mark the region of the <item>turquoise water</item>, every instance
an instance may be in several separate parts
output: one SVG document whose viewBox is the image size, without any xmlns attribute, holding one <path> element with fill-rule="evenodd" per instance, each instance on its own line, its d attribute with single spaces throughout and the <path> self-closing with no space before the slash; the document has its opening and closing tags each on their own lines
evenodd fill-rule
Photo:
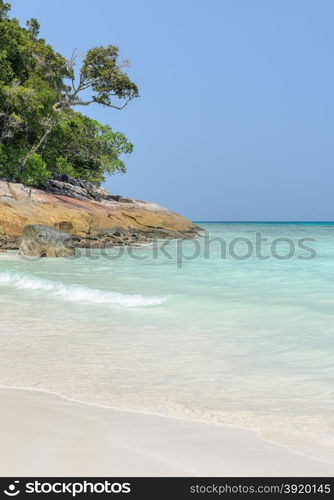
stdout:
<svg viewBox="0 0 334 500">
<path fill-rule="evenodd" d="M 199 239 L 165 244 L 159 252 L 156 244 L 132 249 L 110 249 L 102 255 L 97 251 L 84 252 L 73 259 L 22 259 L 14 252 L 0 256 L 0 305 L 1 315 L 0 352 L 0 385 L 35 388 L 56 392 L 68 397 L 101 405 L 211 422 L 232 424 L 258 430 L 262 435 L 286 444 L 311 441 L 334 444 L 334 224 L 271 223 L 200 223 L 207 232 Z M 267 239 L 260 246 L 256 233 Z"/>
</svg>

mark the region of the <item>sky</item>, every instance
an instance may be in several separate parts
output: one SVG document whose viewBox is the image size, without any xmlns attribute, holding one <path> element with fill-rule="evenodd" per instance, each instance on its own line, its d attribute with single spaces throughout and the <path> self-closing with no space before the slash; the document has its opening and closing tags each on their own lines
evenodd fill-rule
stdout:
<svg viewBox="0 0 334 500">
<path fill-rule="evenodd" d="M 105 185 L 112 193 L 157 202 L 194 220 L 245 221 L 334 221 L 334 32 L 333 28 L 334 2 L 330 0 L 130 0 L 59 0 L 52 2 L 41 0 L 12 0 L 12 14 L 23 22 L 35 16 L 41 24 L 40 34 L 58 51 L 69 58 L 75 48 L 81 54 L 91 47 L 110 44 L 119 45 L 121 57 L 131 59 L 129 73 L 140 89 L 141 97 L 119 111 L 94 105 L 84 111 L 92 117 L 125 133 L 135 147 L 133 154 L 126 160 L 128 173 L 109 177 Z"/>
</svg>

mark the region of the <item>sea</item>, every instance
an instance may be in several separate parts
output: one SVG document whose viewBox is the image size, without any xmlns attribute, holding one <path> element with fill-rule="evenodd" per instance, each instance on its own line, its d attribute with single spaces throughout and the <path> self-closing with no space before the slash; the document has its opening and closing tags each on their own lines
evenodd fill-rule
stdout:
<svg viewBox="0 0 334 500">
<path fill-rule="evenodd" d="M 324 445 L 334 460 L 334 223 L 198 222 L 204 231 L 198 237 L 190 240 L 157 241 L 133 247 L 117 247 L 105 250 L 78 249 L 76 257 L 64 259 L 24 258 L 14 251 L 0 255 L 0 386 L 52 392 L 65 398 L 99 406 L 217 424 L 231 425 L 254 430 L 267 440 L 305 450 L 310 443 Z"/>
</svg>

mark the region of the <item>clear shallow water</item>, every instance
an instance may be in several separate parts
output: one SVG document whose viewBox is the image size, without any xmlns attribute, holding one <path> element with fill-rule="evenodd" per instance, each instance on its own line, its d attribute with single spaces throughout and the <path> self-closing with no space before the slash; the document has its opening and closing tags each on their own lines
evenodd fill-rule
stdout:
<svg viewBox="0 0 334 500">
<path fill-rule="evenodd" d="M 88 402 L 121 408 L 207 421 L 234 424 L 258 430 L 265 436 L 283 443 L 297 445 L 312 441 L 334 445 L 334 224 L 263 224 L 201 223 L 211 238 L 223 238 L 230 250 L 235 238 L 248 238 L 251 243 L 235 242 L 235 252 L 243 256 L 252 245 L 253 255 L 245 260 L 221 256 L 222 241 L 213 241 L 208 245 L 207 237 L 181 243 L 171 242 L 159 253 L 149 245 L 128 251 L 116 259 L 119 249 L 108 250 L 103 257 L 96 251 L 76 259 L 46 259 L 27 261 L 13 253 L 0 255 L 0 309 L 1 315 L 0 352 L 0 384 L 45 389 Z M 261 255 L 269 255 L 272 242 L 277 238 L 289 238 L 292 243 L 281 241 L 276 247 L 278 254 L 284 257 L 295 245 L 297 254 L 286 260 L 271 258 L 263 261 L 254 255 L 257 231 L 268 240 L 262 244 Z M 316 250 L 315 258 L 306 260 L 298 257 L 310 257 L 310 251 L 299 247 L 301 237 L 315 240 L 304 244 Z"/>
</svg>

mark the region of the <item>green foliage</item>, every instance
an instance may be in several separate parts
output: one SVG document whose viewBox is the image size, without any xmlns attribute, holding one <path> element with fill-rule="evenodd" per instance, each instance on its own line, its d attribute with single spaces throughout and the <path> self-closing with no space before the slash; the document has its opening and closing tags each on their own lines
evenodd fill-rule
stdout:
<svg viewBox="0 0 334 500">
<path fill-rule="evenodd" d="M 48 178 L 50 177 L 50 172 L 47 168 L 46 164 L 42 158 L 38 153 L 34 153 L 29 156 L 20 175 L 20 181 L 24 184 L 34 186 L 43 186 Z"/>
<path fill-rule="evenodd" d="M 1 0 L 0 3 L 0 20 L 4 20 L 8 18 L 7 12 L 8 13 L 10 9 L 10 4 L 8 3 L 6 3 Z"/>
<path fill-rule="evenodd" d="M 65 173 L 80 179 L 84 179 L 99 183 L 103 180 L 105 175 L 117 172 L 125 172 L 126 168 L 120 156 L 131 152 L 133 148 L 124 135 L 83 115 L 71 108 L 80 105 L 87 105 L 93 102 L 113 108 L 122 109 L 129 101 L 138 96 L 138 89 L 123 70 L 125 63 L 118 63 L 118 48 L 113 46 L 93 48 L 89 50 L 83 60 L 81 68 L 76 68 L 78 58 L 74 54 L 69 62 L 39 37 L 39 22 L 35 19 L 28 20 L 25 28 L 20 26 L 18 21 L 9 17 L 10 4 L 0 0 L 0 178 L 32 185 L 43 185 L 48 177 L 56 173 Z"/>
<path fill-rule="evenodd" d="M 138 87 L 131 81 L 126 73 L 122 71 L 117 63 L 118 55 L 118 48 L 109 44 L 108 48 L 99 47 L 89 50 L 83 62 L 81 70 L 81 80 L 84 86 L 89 85 L 93 92 L 91 100 L 106 106 L 113 106 L 112 101 L 113 96 L 123 99 L 131 99 L 138 96 Z"/>
<path fill-rule="evenodd" d="M 59 174 L 66 174 L 70 176 L 76 176 L 76 172 L 72 165 L 69 163 L 67 159 L 61 156 L 59 156 L 55 159 L 53 171 Z"/>
<path fill-rule="evenodd" d="M 23 183 L 23 184 L 42 187 L 50 176 L 50 172 L 47 168 L 46 163 L 38 153 L 32 153 L 30 157 L 27 160 L 24 166 L 20 165 L 20 160 L 25 152 L 16 148 L 11 147 L 6 148 L 0 143 L 0 178 L 2 178 Z"/>
<path fill-rule="evenodd" d="M 121 132 L 113 132 L 109 125 L 102 125 L 98 122 L 70 109 L 63 112 L 59 121 L 50 134 L 44 155 L 51 173 L 66 173 L 79 179 L 100 183 L 104 178 L 105 174 L 123 173 L 127 170 L 119 155 L 132 153 L 133 147 Z"/>
</svg>

